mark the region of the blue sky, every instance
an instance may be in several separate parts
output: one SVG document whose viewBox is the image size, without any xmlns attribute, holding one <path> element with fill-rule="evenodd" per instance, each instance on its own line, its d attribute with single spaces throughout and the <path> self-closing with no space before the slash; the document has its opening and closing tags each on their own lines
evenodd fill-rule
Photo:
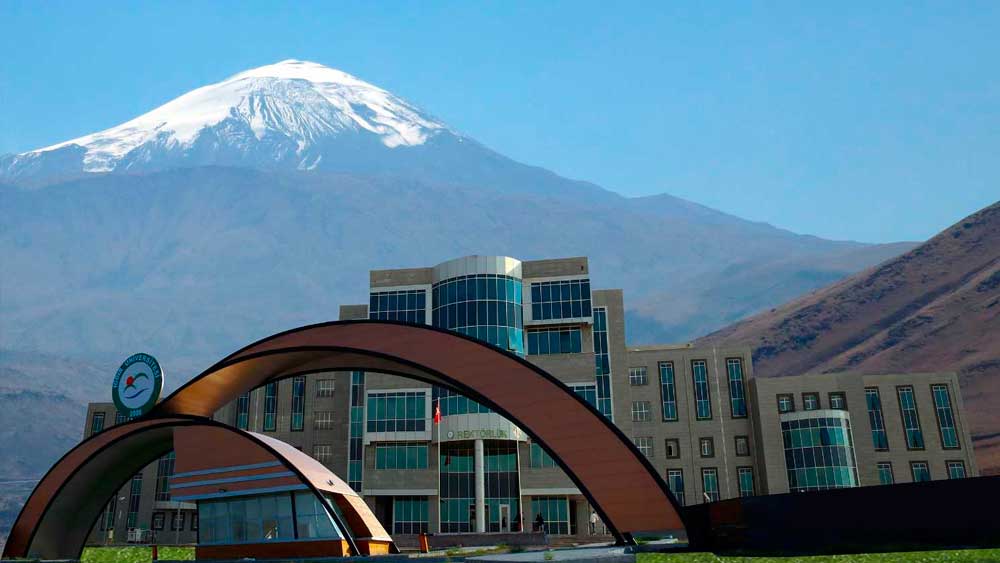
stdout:
<svg viewBox="0 0 1000 563">
<path fill-rule="evenodd" d="M 194 88 L 249 68 L 288 58 L 312 60 L 350 72 L 418 104 L 462 132 L 511 157 L 629 195 L 670 193 L 746 218 L 825 237 L 877 242 L 924 239 L 1000 196 L 1000 3 L 890 2 L 689 3 L 681 2 L 411 2 L 308 3 L 248 2 L 71 3 L 1 1 L 0 8 L 0 153 L 28 150 L 116 125 Z"/>
</svg>

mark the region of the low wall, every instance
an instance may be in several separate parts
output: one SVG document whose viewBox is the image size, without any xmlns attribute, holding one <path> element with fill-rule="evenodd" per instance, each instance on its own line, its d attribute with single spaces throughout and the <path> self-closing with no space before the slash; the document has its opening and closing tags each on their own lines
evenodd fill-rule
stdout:
<svg viewBox="0 0 1000 563">
<path fill-rule="evenodd" d="M 850 553 L 962 547 L 999 547 L 1000 540 L 1000 476 L 974 478 L 751 497 L 688 507 L 684 509 L 692 549 L 717 552 L 740 551 L 789 554 L 828 553 Z"/>
</svg>

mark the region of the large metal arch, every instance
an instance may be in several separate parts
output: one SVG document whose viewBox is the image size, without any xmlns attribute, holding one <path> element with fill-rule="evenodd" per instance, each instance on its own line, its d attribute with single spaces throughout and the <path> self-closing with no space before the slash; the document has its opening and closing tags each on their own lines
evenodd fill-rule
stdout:
<svg viewBox="0 0 1000 563">
<path fill-rule="evenodd" d="M 117 425 L 85 440 L 64 455 L 43 477 L 28 498 L 12 528 L 3 551 L 2 559 L 23 558 L 48 559 L 79 559 L 88 535 L 110 498 L 138 471 L 173 448 L 173 430 L 180 427 L 208 427 L 226 430 L 234 439 L 247 441 L 247 445 L 263 449 L 279 461 L 316 495 L 324 497 L 309 473 L 312 468 L 305 467 L 293 456 L 278 446 L 282 443 L 202 417 L 186 415 L 176 416 L 146 418 Z M 349 523 L 324 502 L 324 507 L 342 532 L 353 553 L 360 553 L 351 530 L 379 522 L 364 502 L 338 502 L 338 506 Z M 389 539 L 384 530 L 366 527 L 363 532 Z"/>
<path fill-rule="evenodd" d="M 634 543 L 634 533 L 686 529 L 678 504 L 655 468 L 620 429 L 552 375 L 520 357 L 473 338 L 434 327 L 389 321 L 358 320 L 329 322 L 297 328 L 262 339 L 230 355 L 196 377 L 158 404 L 150 416 L 172 416 L 183 413 L 207 417 L 240 395 L 267 382 L 305 374 L 334 371 L 369 371 L 397 375 L 447 387 L 479 401 L 515 423 L 545 448 L 592 505 L 619 543 Z"/>
</svg>

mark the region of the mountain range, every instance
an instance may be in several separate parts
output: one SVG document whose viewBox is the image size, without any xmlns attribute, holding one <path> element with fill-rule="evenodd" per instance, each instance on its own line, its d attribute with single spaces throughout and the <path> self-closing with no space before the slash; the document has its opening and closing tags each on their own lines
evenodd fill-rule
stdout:
<svg viewBox="0 0 1000 563">
<path fill-rule="evenodd" d="M 703 344 L 739 342 L 753 347 L 755 372 L 771 376 L 790 376 L 812 372 L 854 371 L 864 373 L 891 373 L 957 371 L 980 469 L 986 474 L 1000 474 L 1000 303 L 1000 201 L 964 219 L 907 253 L 777 308 L 756 315 L 697 340 Z"/>
<path fill-rule="evenodd" d="M 466 254 L 502 254 L 526 259 L 589 255 L 594 286 L 624 288 L 630 343 L 685 341 L 773 307 L 910 250 L 915 243 L 877 244 L 826 240 L 735 217 L 667 194 L 633 198 L 507 158 L 384 89 L 317 63 L 289 60 L 247 71 L 188 93 L 118 126 L 30 152 L 0 157 L 0 320 L 0 429 L 0 446 L 20 454 L 0 459 L 0 478 L 36 477 L 81 436 L 86 400 L 106 400 L 113 373 L 124 356 L 140 350 L 155 354 L 164 366 L 168 388 L 175 386 L 247 342 L 287 328 L 336 318 L 339 304 L 365 302 L 369 269 L 424 266 Z"/>
</svg>

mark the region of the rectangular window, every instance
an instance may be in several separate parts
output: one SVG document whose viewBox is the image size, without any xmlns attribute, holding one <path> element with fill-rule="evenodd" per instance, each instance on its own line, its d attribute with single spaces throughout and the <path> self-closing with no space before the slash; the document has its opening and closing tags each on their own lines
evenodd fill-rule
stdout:
<svg viewBox="0 0 1000 563">
<path fill-rule="evenodd" d="M 334 428 L 334 415 L 333 411 L 314 411 L 314 429 L 321 430 L 329 430 Z"/>
<path fill-rule="evenodd" d="M 163 530 L 165 525 L 165 513 L 157 511 L 152 514 L 151 529 L 158 531 Z"/>
<path fill-rule="evenodd" d="M 679 505 L 684 506 L 685 502 L 684 486 L 683 471 L 680 469 L 667 469 L 667 482 L 670 490 Z"/>
<path fill-rule="evenodd" d="M 785 413 L 794 412 L 795 409 L 793 396 L 790 394 L 778 394 L 777 399 L 778 413 Z"/>
<path fill-rule="evenodd" d="M 103 430 L 106 416 L 104 412 L 95 412 L 92 417 L 91 430 L 90 435 L 94 435 L 99 433 Z"/>
<path fill-rule="evenodd" d="M 703 468 L 702 471 L 703 498 L 704 502 L 715 502 L 720 500 L 718 473 L 716 468 Z"/>
<path fill-rule="evenodd" d="M 184 526 L 186 517 L 186 513 L 182 511 L 171 511 L 171 531 L 179 531 L 184 529 Z"/>
<path fill-rule="evenodd" d="M 754 496 L 754 485 L 753 472 L 751 467 L 739 467 L 738 469 L 739 497 L 747 497 Z"/>
<path fill-rule="evenodd" d="M 385 291 L 370 293 L 369 310 L 369 319 L 376 320 L 389 320 L 400 321 L 418 324 L 426 324 L 426 290 L 407 290 Z"/>
<path fill-rule="evenodd" d="M 100 525 L 99 528 L 102 531 L 110 531 L 114 530 L 118 494 L 117 490 L 112 496 L 99 520 Z"/>
<path fill-rule="evenodd" d="M 155 501 L 170 501 L 169 479 L 174 474 L 175 454 L 173 450 L 159 458 L 157 465 L 156 487 L 155 496 Z"/>
<path fill-rule="evenodd" d="M 877 465 L 877 470 L 880 484 L 885 485 L 889 485 L 894 484 L 894 477 L 891 462 L 879 462 Z"/>
<path fill-rule="evenodd" d="M 531 283 L 531 292 L 532 320 L 542 320 L 576 318 L 586 318 L 592 316 L 591 305 L 591 292 L 589 278 L 578 280 L 562 280 Z"/>
<path fill-rule="evenodd" d="M 635 422 L 647 422 L 651 420 L 649 401 L 632 401 L 632 420 Z"/>
<path fill-rule="evenodd" d="M 364 411 L 365 407 L 365 373 L 361 371 L 351 371 L 350 398 L 350 416 L 348 446 L 348 484 L 354 491 L 361 491 L 363 483 L 363 442 L 365 423 Z"/>
<path fill-rule="evenodd" d="M 120 411 L 116 411 L 115 416 L 115 425 L 119 425 L 124 423 L 128 421 L 129 419 L 125 414 Z"/>
<path fill-rule="evenodd" d="M 714 442 L 713 438 L 710 437 L 706 438 L 700 438 L 699 443 L 700 457 L 707 458 L 714 457 Z"/>
<path fill-rule="evenodd" d="M 920 450 L 924 449 L 924 442 L 915 399 L 913 388 L 912 386 L 898 386 L 897 391 L 905 437 L 908 450 Z"/>
<path fill-rule="evenodd" d="M 529 447 L 529 459 L 531 468 L 547 468 L 556 467 L 556 464 L 552 458 L 539 444 L 532 442 Z"/>
<path fill-rule="evenodd" d="M 613 421 L 612 395 L 610 357 L 607 308 L 603 307 L 593 309 L 593 334 L 595 361 L 595 372 L 597 387 L 598 410 L 609 419 Z"/>
<path fill-rule="evenodd" d="M 949 390 L 947 386 L 942 384 L 936 384 L 931 386 L 932 393 L 934 401 L 936 416 L 939 428 L 943 449 L 959 449 L 960 445 L 956 426 L 952 408 Z"/>
<path fill-rule="evenodd" d="M 647 368 L 643 366 L 644 367 L 629 367 L 629 379 L 630 385 L 635 386 L 648 385 Z"/>
<path fill-rule="evenodd" d="M 847 410 L 846 399 L 845 393 L 841 392 L 831 392 L 829 395 L 829 405 L 830 409 L 837 410 Z"/>
<path fill-rule="evenodd" d="M 234 425 L 239 429 L 244 430 L 248 430 L 249 413 L 250 393 L 248 392 L 238 396 L 236 403 L 236 408 Z"/>
<path fill-rule="evenodd" d="M 570 530 L 569 503 L 567 497 L 532 497 L 531 502 L 531 514 L 538 515 L 540 514 L 544 520 L 545 532 L 554 535 L 568 535 Z"/>
<path fill-rule="evenodd" d="M 747 414 L 742 360 L 739 358 L 729 358 L 726 361 L 731 403 L 731 413 L 733 418 L 745 418 Z"/>
<path fill-rule="evenodd" d="M 428 443 L 419 443 L 399 442 L 397 443 L 379 443 L 375 445 L 375 469 L 382 469 L 402 470 L 411 469 L 428 469 Z"/>
<path fill-rule="evenodd" d="M 675 459 L 680 457 L 680 448 L 678 439 L 671 439 L 667 438 L 669 439 L 665 439 L 665 454 L 668 459 Z"/>
<path fill-rule="evenodd" d="M 707 371 L 707 363 L 703 360 L 694 360 L 691 362 L 692 370 L 692 374 L 697 420 L 708 420 L 712 418 L 711 405 L 711 399 Z"/>
<path fill-rule="evenodd" d="M 278 382 L 269 382 L 264 387 L 264 406 L 263 431 L 276 431 L 277 411 Z"/>
<path fill-rule="evenodd" d="M 928 462 L 911 462 L 910 465 L 913 482 L 922 482 L 931 480 Z"/>
<path fill-rule="evenodd" d="M 334 379 L 322 379 L 317 381 L 317 397 L 334 397 Z"/>
<path fill-rule="evenodd" d="M 803 409 L 806 411 L 818 410 L 820 407 L 819 397 L 818 393 L 803 393 Z"/>
<path fill-rule="evenodd" d="M 130 489 L 128 511 L 126 519 L 126 529 L 132 529 L 137 527 L 137 518 L 140 505 L 142 486 L 142 474 L 138 472 L 132 479 L 130 485 Z"/>
<path fill-rule="evenodd" d="M 662 415 L 664 421 L 674 421 L 678 420 L 674 367 L 672 362 L 659 362 L 660 382 L 660 386 L 662 406 Z"/>
<path fill-rule="evenodd" d="M 569 386 L 575 393 L 584 399 L 587 403 L 596 408 L 597 408 L 597 393 L 596 384 L 575 384 Z"/>
<path fill-rule="evenodd" d="M 963 461 L 947 461 L 948 479 L 962 479 L 967 477 L 965 465 Z"/>
<path fill-rule="evenodd" d="M 393 497 L 393 524 L 392 528 L 394 534 L 414 534 L 427 533 L 429 520 L 428 513 L 428 502 L 427 497 Z"/>
<path fill-rule="evenodd" d="M 306 378 L 301 376 L 292 377 L 292 397 L 290 431 L 302 431 L 304 428 L 304 401 Z"/>
<path fill-rule="evenodd" d="M 749 443 L 749 436 L 735 436 L 735 451 L 737 456 L 750 456 Z"/>
<path fill-rule="evenodd" d="M 633 439 L 634 443 L 640 452 L 649 459 L 652 459 L 653 455 L 653 441 L 652 437 L 634 437 Z"/>
<path fill-rule="evenodd" d="M 332 446 L 328 444 L 317 444 L 313 446 L 313 452 L 312 457 L 325 465 L 328 465 L 332 459 Z"/>
<path fill-rule="evenodd" d="M 866 401 L 872 435 L 873 444 L 875 451 L 888 451 L 889 449 L 885 427 L 884 417 L 878 387 L 865 388 Z"/>
<path fill-rule="evenodd" d="M 557 328 L 535 329 L 527 331 L 528 349 L 528 355 L 544 355 L 578 353 L 582 353 L 582 335 L 580 327 L 561 327 Z"/>
<path fill-rule="evenodd" d="M 368 394 L 367 401 L 367 432 L 424 432 L 427 423 L 426 402 L 426 391 L 396 391 L 394 392 L 373 392 Z"/>
</svg>

